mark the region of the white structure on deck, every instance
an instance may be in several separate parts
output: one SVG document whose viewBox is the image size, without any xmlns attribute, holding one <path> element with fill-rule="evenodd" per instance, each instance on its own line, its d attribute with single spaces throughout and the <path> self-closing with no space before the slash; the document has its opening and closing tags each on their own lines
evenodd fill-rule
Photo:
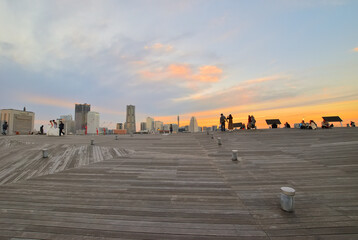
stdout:
<svg viewBox="0 0 358 240">
<path fill-rule="evenodd" d="M 11 135 L 16 134 L 28 134 L 34 131 L 34 126 L 35 114 L 36 113 L 27 111 L 11 109 L 2 109 L 0 112 L 0 122 L 1 126 L 0 127 L 2 132 L 2 124 L 6 121 L 8 124 L 7 134 Z"/>
<path fill-rule="evenodd" d="M 87 134 L 97 134 L 97 130 L 99 130 L 100 118 L 100 113 L 91 111 L 87 113 Z"/>
</svg>

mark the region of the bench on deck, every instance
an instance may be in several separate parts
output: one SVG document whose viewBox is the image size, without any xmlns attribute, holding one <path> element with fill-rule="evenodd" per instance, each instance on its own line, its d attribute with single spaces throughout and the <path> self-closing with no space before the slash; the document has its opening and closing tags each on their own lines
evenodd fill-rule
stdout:
<svg viewBox="0 0 358 240">
<path fill-rule="evenodd" d="M 277 128 L 277 126 L 281 124 L 280 120 L 278 119 L 267 119 L 265 120 L 267 124 L 267 125 L 271 125 L 272 128 Z"/>
<path fill-rule="evenodd" d="M 338 116 L 325 116 L 321 118 L 325 119 L 323 120 L 329 123 L 334 122 L 340 122 L 342 128 L 342 122 L 343 120 Z"/>
<path fill-rule="evenodd" d="M 233 123 L 233 128 L 237 128 L 241 129 L 243 126 L 242 122 L 238 123 Z"/>
</svg>

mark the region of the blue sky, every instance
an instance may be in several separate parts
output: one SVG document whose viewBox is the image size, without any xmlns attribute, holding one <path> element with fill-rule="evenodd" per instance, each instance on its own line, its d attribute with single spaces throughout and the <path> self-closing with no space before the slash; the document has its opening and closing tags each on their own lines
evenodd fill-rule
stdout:
<svg viewBox="0 0 358 240">
<path fill-rule="evenodd" d="M 102 124 L 124 122 L 126 105 L 131 104 L 136 105 L 137 121 L 142 121 L 147 116 L 175 121 L 177 114 L 185 116 L 189 119 L 191 115 L 203 115 L 207 119 L 217 117 L 222 109 L 232 108 L 235 114 L 271 109 L 279 114 L 281 109 L 296 107 L 298 102 L 307 105 L 323 103 L 349 102 L 352 111 L 357 115 L 358 85 L 358 2 L 345 0 L 289 1 L 241 1 L 237 0 L 167 1 L 162 0 L 120 1 L 40 1 L 0 0 L 0 80 L 2 92 L 0 96 L 0 109 L 7 108 L 21 109 L 25 106 L 36 113 L 37 124 L 64 114 L 74 114 L 74 103 L 90 103 L 93 110 L 100 112 Z"/>
</svg>

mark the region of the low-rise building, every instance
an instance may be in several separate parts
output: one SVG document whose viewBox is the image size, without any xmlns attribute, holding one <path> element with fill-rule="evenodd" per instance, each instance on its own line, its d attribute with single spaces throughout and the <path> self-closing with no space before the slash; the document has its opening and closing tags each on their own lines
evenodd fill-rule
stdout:
<svg viewBox="0 0 358 240">
<path fill-rule="evenodd" d="M 2 109 L 0 112 L 1 128 L 2 124 L 6 121 L 8 123 L 8 127 L 7 132 L 9 135 L 20 134 L 30 134 L 34 132 L 34 127 L 35 113 L 33 112 L 20 110 L 10 109 Z"/>
</svg>

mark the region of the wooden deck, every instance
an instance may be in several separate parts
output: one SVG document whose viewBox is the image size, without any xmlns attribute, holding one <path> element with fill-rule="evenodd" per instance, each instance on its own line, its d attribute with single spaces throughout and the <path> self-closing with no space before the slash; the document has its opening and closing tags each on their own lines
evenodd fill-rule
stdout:
<svg viewBox="0 0 358 240">
<path fill-rule="evenodd" d="M 205 133 L 172 135 L 168 136 L 154 135 L 122 136 L 116 141 L 113 136 L 95 136 L 95 146 L 89 146 L 91 137 L 83 136 L 50 137 L 42 136 L 5 136 L 0 138 L 0 239 L 200 239 L 269 239 L 274 240 L 289 239 L 293 240 L 330 239 L 358 239 L 358 128 L 337 128 L 317 131 L 290 129 L 280 129 L 215 133 L 215 137 L 222 137 L 223 146 L 218 146 L 217 141 Z M 295 213 L 287 213 L 281 210 L 279 204 L 279 195 L 282 185 L 296 188 Z M 233 148 L 239 150 L 240 162 L 234 162 L 230 159 Z M 49 149 L 50 157 L 43 160 L 41 151 L 44 147 Z"/>
</svg>

